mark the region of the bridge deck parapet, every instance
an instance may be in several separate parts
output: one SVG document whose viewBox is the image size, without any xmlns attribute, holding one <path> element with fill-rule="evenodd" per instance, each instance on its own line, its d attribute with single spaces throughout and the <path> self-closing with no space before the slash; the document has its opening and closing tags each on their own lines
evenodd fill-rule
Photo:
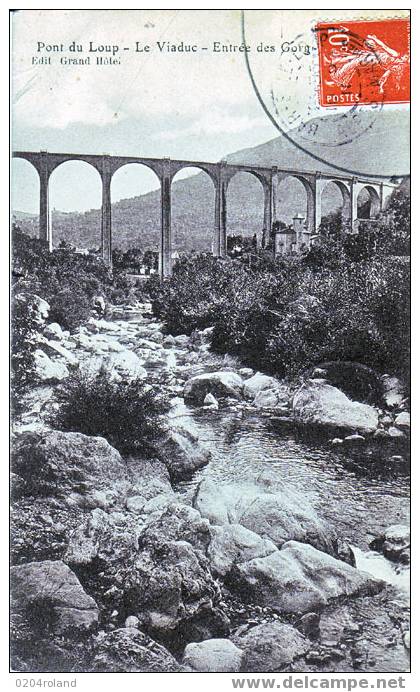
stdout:
<svg viewBox="0 0 420 692">
<path fill-rule="evenodd" d="M 132 163 L 137 163 L 149 166 L 160 166 L 164 164 L 179 170 L 183 167 L 212 168 L 222 167 L 228 171 L 259 172 L 266 175 L 276 174 L 272 171 L 280 173 L 286 173 L 292 176 L 306 176 L 311 177 L 315 176 L 325 179 L 334 179 L 351 182 L 355 179 L 355 176 L 338 173 L 332 169 L 328 171 L 321 171 L 283 167 L 276 165 L 268 166 L 220 161 L 212 162 L 199 160 L 175 159 L 167 157 L 151 157 L 105 154 L 90 154 L 63 152 L 38 151 L 31 151 L 15 150 L 12 155 L 17 158 L 25 158 L 32 162 L 39 157 L 45 156 L 58 165 L 73 160 L 85 161 L 98 167 L 105 158 L 111 163 L 117 163 L 122 166 Z M 367 184 L 380 184 L 381 181 L 374 177 L 357 177 L 357 182 Z M 395 186 L 395 183 L 387 182 L 386 185 Z"/>
</svg>

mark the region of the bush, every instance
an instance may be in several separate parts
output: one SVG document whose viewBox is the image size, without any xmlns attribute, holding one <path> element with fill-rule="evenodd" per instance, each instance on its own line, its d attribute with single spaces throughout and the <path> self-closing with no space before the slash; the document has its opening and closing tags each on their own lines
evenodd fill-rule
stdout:
<svg viewBox="0 0 420 692">
<path fill-rule="evenodd" d="M 264 369 L 282 377 L 295 377 L 303 369 L 324 361 L 342 360 L 359 362 L 368 366 L 407 377 L 409 353 L 409 265 L 406 259 L 374 254 L 374 246 L 367 239 L 343 236 L 342 240 L 327 240 L 303 256 L 280 257 L 275 262 L 262 255 L 250 267 L 237 260 L 216 260 L 207 256 L 193 256 L 183 259 L 175 270 L 172 278 L 160 286 L 152 286 L 154 311 L 164 320 L 167 330 L 173 333 L 189 333 L 193 330 L 213 326 L 211 349 L 220 353 L 229 352 L 251 366 Z"/>
<path fill-rule="evenodd" d="M 293 259 L 286 260 L 282 259 L 271 266 L 264 265 L 262 270 L 250 271 L 229 267 L 230 282 L 229 289 L 221 308 L 214 317 L 214 328 L 212 336 L 212 347 L 218 352 L 229 351 L 254 367 L 266 367 L 271 370 L 271 365 L 266 359 L 266 345 L 273 327 L 284 316 L 288 303 L 295 298 L 299 291 L 299 279 L 301 275 L 300 263 Z"/>
<path fill-rule="evenodd" d="M 23 233 L 18 227 L 14 225 L 12 243 L 12 275 L 14 284 L 27 291 L 35 293 L 49 302 L 53 309 L 54 317 L 61 326 L 74 329 L 88 319 L 92 303 L 92 297 L 100 295 L 114 303 L 124 304 L 148 298 L 144 280 L 135 282 L 127 277 L 124 269 L 118 267 L 112 274 L 99 256 L 90 254 L 84 255 L 74 252 L 71 247 L 61 243 L 59 248 L 50 253 L 46 243 Z M 124 254 L 133 263 L 139 251 L 135 249 Z M 72 295 L 74 306 L 70 305 Z"/>
<path fill-rule="evenodd" d="M 390 258 L 354 264 L 348 262 L 337 271 L 309 272 L 302 283 L 303 290 L 301 301 L 311 295 L 314 300 L 309 309 L 303 312 L 296 309 L 296 303 L 290 303 L 283 317 L 271 332 L 265 351 L 265 359 L 270 368 L 279 375 L 295 375 L 302 369 L 324 361 L 336 360 L 358 362 L 375 368 L 382 372 L 389 371 L 407 377 L 409 358 L 409 270 L 407 262 Z"/>
<path fill-rule="evenodd" d="M 125 275 L 124 273 L 114 274 L 112 285 L 108 293 L 108 296 L 111 302 L 116 305 L 123 305 L 139 301 L 141 302 L 149 299 L 146 280 L 138 279 L 134 279 Z"/>
<path fill-rule="evenodd" d="M 51 417 L 49 422 L 55 428 L 66 431 L 80 432 L 87 435 L 102 436 L 123 454 L 136 454 L 146 456 L 156 456 L 155 444 L 163 434 L 164 430 L 161 417 L 168 407 L 165 399 L 142 380 L 134 380 L 128 383 L 117 383 L 110 380 L 107 373 L 101 372 L 94 376 L 87 376 L 79 372 L 70 376 L 55 393 L 58 409 Z"/>
<path fill-rule="evenodd" d="M 36 340 L 39 328 L 37 317 L 37 311 L 34 305 L 23 297 L 14 299 L 12 307 L 11 324 L 11 383 L 12 405 L 16 413 L 20 410 L 22 396 L 35 380 L 35 368 L 33 354 L 36 348 Z"/>
<path fill-rule="evenodd" d="M 228 292 L 228 287 L 231 282 L 229 272 L 233 271 L 234 263 L 226 262 L 205 254 L 199 255 L 192 254 L 181 258 L 174 267 L 173 274 L 170 280 L 157 284 L 154 278 L 149 281 L 149 287 L 154 313 L 165 321 L 166 330 L 173 334 L 189 334 L 195 329 L 201 329 L 212 324 L 218 311 L 223 309 L 225 296 Z M 245 274 L 240 264 L 236 270 Z"/>
<path fill-rule="evenodd" d="M 64 329 L 72 331 L 88 320 L 92 309 L 91 301 L 85 293 L 80 290 L 64 289 L 51 299 L 51 308 L 49 316 L 50 321 L 58 323 Z"/>
<path fill-rule="evenodd" d="M 321 236 L 306 252 L 303 258 L 303 263 L 313 271 L 317 271 L 321 270 L 330 269 L 334 270 L 339 268 L 345 261 L 345 254 L 342 242 Z"/>
</svg>

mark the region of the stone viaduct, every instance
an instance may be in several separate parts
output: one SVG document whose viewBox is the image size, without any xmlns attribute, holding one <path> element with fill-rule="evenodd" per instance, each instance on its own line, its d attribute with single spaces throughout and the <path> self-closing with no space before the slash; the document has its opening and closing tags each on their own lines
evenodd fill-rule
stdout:
<svg viewBox="0 0 420 692">
<path fill-rule="evenodd" d="M 88 163 L 98 171 L 102 182 L 101 236 L 102 240 L 102 255 L 105 262 L 111 266 L 112 256 L 111 181 L 114 173 L 123 166 L 134 163 L 142 164 L 154 171 L 160 181 L 161 197 L 161 272 L 164 277 L 171 274 L 172 239 L 171 234 L 171 185 L 173 177 L 185 167 L 197 167 L 209 175 L 215 187 L 215 214 L 213 238 L 213 255 L 223 257 L 226 253 L 226 200 L 228 186 L 234 175 L 240 172 L 250 173 L 260 181 L 264 194 L 264 217 L 262 233 L 263 244 L 267 241 L 276 217 L 277 186 L 287 177 L 297 178 L 305 187 L 307 198 L 306 228 L 308 233 L 315 234 L 321 221 L 321 195 L 327 184 L 333 182 L 342 193 L 342 213 L 355 233 L 357 217 L 357 202 L 360 192 L 365 189 L 370 196 L 370 215 L 373 219 L 383 208 L 395 185 L 378 181 L 331 173 L 309 172 L 277 167 L 264 167 L 252 165 L 231 164 L 224 161 L 216 163 L 158 158 L 63 153 L 15 151 L 12 156 L 30 161 L 38 173 L 40 182 L 39 227 L 39 237 L 47 242 L 52 250 L 52 233 L 49 210 L 49 182 L 52 172 L 59 166 L 68 161 L 80 161 Z"/>
</svg>

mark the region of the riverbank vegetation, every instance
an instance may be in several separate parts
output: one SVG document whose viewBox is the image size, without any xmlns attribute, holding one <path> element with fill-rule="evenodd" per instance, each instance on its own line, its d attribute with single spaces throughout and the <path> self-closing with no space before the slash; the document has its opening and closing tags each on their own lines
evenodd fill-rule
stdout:
<svg viewBox="0 0 420 692">
<path fill-rule="evenodd" d="M 238 258 L 216 259 L 207 254 L 191 254 L 181 257 L 175 266 L 172 278 L 162 283 L 156 275 L 147 281 L 133 280 L 122 261 L 110 272 L 98 256 L 77 254 L 63 244 L 52 253 L 48 253 L 45 243 L 22 233 L 16 226 L 13 230 L 13 294 L 34 294 L 50 303 L 49 320 L 72 332 L 88 321 L 98 297 L 106 303 L 123 304 L 151 298 L 155 315 L 164 321 L 167 333 L 190 334 L 195 330 L 213 326 L 211 347 L 215 352 L 236 355 L 246 364 L 282 377 L 294 378 L 303 370 L 318 363 L 334 360 L 355 361 L 408 379 L 409 343 L 409 198 L 405 187 L 401 186 L 395 192 L 385 213 L 377 221 L 362 221 L 357 235 L 349 235 L 338 213 L 323 218 L 319 240 L 306 253 L 273 259 L 272 250 L 257 250 L 251 243 Z M 12 318 L 12 349 L 13 391 L 23 392 L 34 379 L 33 362 L 37 331 L 36 316 L 29 302 L 15 300 Z"/>
<path fill-rule="evenodd" d="M 56 322 L 65 330 L 73 331 L 88 321 L 94 311 L 95 300 L 102 298 L 104 307 L 108 301 L 115 304 L 128 304 L 144 298 L 144 289 L 141 285 L 129 280 L 124 269 L 118 268 L 111 273 L 100 257 L 90 254 L 78 254 L 63 242 L 51 254 L 45 242 L 24 233 L 14 224 L 12 231 L 12 296 L 13 300 L 12 321 L 12 392 L 19 397 L 35 379 L 33 360 L 33 354 L 37 346 L 37 336 L 39 329 L 36 316 L 37 310 L 35 304 L 23 299 L 23 295 L 35 295 L 46 301 L 50 307 L 48 318 L 50 322 Z"/>
<path fill-rule="evenodd" d="M 164 433 L 162 419 L 163 413 L 168 410 L 165 399 L 139 378 L 128 381 L 119 382 L 111 379 L 107 373 L 101 372 L 91 375 L 76 372 L 66 379 L 64 384 L 56 390 L 55 397 L 57 406 L 49 421 L 53 428 L 65 431 L 80 432 L 86 435 L 105 437 L 111 444 L 123 454 L 138 454 L 142 456 L 152 457 L 157 454 L 156 444 Z"/>
<path fill-rule="evenodd" d="M 63 242 L 51 254 L 45 242 L 24 233 L 14 224 L 12 231 L 12 288 L 15 294 L 21 290 L 34 293 L 48 302 L 51 307 L 50 319 L 57 321 L 63 328 L 73 330 L 86 321 L 90 315 L 93 297 L 101 296 L 115 304 L 122 304 L 144 299 L 144 281 L 136 281 L 127 277 L 132 268 L 125 256 L 132 257 L 128 251 L 124 256 L 125 262 L 119 261 L 116 252 L 117 261 L 111 273 L 99 255 L 89 253 L 85 254 L 77 253 L 67 244 Z"/>
<path fill-rule="evenodd" d="M 335 360 L 356 361 L 385 372 L 395 373 L 407 380 L 409 363 L 409 198 L 401 187 L 394 195 L 386 213 L 378 220 L 361 222 L 359 235 L 348 235 L 339 215 L 332 215 L 324 219 L 319 240 L 307 253 L 273 259 L 272 253 L 262 250 L 244 254 L 239 260 L 221 260 L 205 255 L 183 257 L 177 264 L 171 279 L 161 284 L 151 280 L 150 286 L 155 314 L 164 321 L 168 332 L 173 334 L 190 333 L 194 330 L 213 326 L 212 347 L 216 352 L 234 354 L 250 366 L 268 371 L 280 377 L 294 377 L 302 370 L 321 362 Z"/>
<path fill-rule="evenodd" d="M 40 301 L 49 305 L 48 322 L 57 324 L 69 333 L 74 333 L 92 317 L 106 314 L 107 303 L 130 303 L 144 297 L 144 290 L 129 280 L 124 269 L 118 268 L 112 274 L 98 256 L 76 253 L 63 243 L 51 254 L 46 244 L 21 232 L 19 228 L 13 227 L 12 284 L 13 301 L 12 320 L 12 403 L 15 413 L 24 412 L 23 396 L 40 383 L 35 363 L 35 352 L 44 345 L 44 320 L 40 316 Z M 159 388 L 152 388 L 139 378 L 129 378 L 125 381 L 116 381 L 111 372 L 103 370 L 89 374 L 76 369 L 55 392 L 56 406 L 49 421 L 53 428 L 104 437 L 123 454 L 134 454 L 150 457 L 156 456 L 155 442 L 163 435 L 162 420 L 167 407 Z"/>
</svg>

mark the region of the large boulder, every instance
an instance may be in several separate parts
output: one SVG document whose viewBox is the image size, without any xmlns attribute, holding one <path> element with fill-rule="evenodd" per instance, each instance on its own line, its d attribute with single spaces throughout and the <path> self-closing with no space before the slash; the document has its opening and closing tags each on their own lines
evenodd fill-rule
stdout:
<svg viewBox="0 0 420 692">
<path fill-rule="evenodd" d="M 400 524 L 396 524 L 390 526 L 378 537 L 371 543 L 371 547 L 382 552 L 389 559 L 395 561 L 409 562 L 408 556 L 411 543 L 410 530 L 408 526 Z"/>
<path fill-rule="evenodd" d="M 401 429 L 394 426 L 390 426 L 387 431 L 388 437 L 390 437 L 394 439 L 406 439 L 406 437 L 405 432 Z"/>
<path fill-rule="evenodd" d="M 304 655 L 311 648 L 311 642 L 296 629 L 290 625 L 275 621 L 274 622 L 264 623 L 251 628 L 246 634 L 234 637 L 234 641 L 243 651 L 242 672 L 277 672 L 283 669 L 295 659 Z"/>
<path fill-rule="evenodd" d="M 265 375 L 257 371 L 251 378 L 245 380 L 243 384 L 244 385 L 243 392 L 246 399 L 254 399 L 260 393 L 266 390 L 274 390 L 282 393 L 283 398 L 287 401 L 287 388 L 280 381 L 273 377 Z"/>
<path fill-rule="evenodd" d="M 129 489 L 129 496 L 141 495 L 147 501 L 161 494 L 172 495 L 173 493 L 168 468 L 161 460 L 155 459 L 151 459 L 129 458 L 127 465 L 127 470 L 133 486 Z"/>
<path fill-rule="evenodd" d="M 241 400 L 243 388 L 243 383 L 241 377 L 234 372 L 224 371 L 208 373 L 195 376 L 187 381 L 184 388 L 184 397 L 187 402 L 199 405 L 203 405 L 205 397 L 209 392 L 217 398 L 224 397 L 229 397 Z"/>
<path fill-rule="evenodd" d="M 209 525 L 193 508 L 176 502 L 165 496 L 165 502 L 159 507 L 159 496 L 145 504 L 141 515 L 125 512 L 107 512 L 97 509 L 90 513 L 70 537 L 64 559 L 72 568 L 84 570 L 90 591 L 110 609 L 127 610 L 138 617 L 142 629 L 161 639 L 181 637 L 188 641 L 226 635 L 229 623 L 218 604 L 221 599 L 220 587 L 212 577 L 205 551 L 210 540 Z"/>
<path fill-rule="evenodd" d="M 12 611 L 19 614 L 29 622 L 35 628 L 46 631 L 51 628 L 54 633 L 61 635 L 78 630 L 88 630 L 98 622 L 98 609 L 94 600 L 86 594 L 77 577 L 63 561 L 53 561 L 33 562 L 11 568 L 11 587 Z"/>
<path fill-rule="evenodd" d="M 272 485 L 262 476 L 246 483 L 221 485 L 205 478 L 198 487 L 192 504 L 213 524 L 221 526 L 228 524 L 239 524 L 279 547 L 291 539 L 313 544 L 318 548 L 333 553 L 335 544 L 335 534 L 319 517 L 309 501 L 303 499 L 302 495 L 296 495 L 279 481 Z"/>
<path fill-rule="evenodd" d="M 215 636 L 225 636 L 229 630 L 229 621 L 219 606 L 221 599 L 220 588 L 211 575 L 207 558 L 185 540 L 164 542 L 160 541 L 150 541 L 138 555 L 131 568 L 125 574 L 122 586 L 124 590 L 124 602 L 132 605 L 131 609 L 138 615 L 143 628 L 160 638 L 175 637 L 183 637 L 188 641 L 205 639 Z"/>
<path fill-rule="evenodd" d="M 233 588 L 239 589 L 242 595 L 248 595 L 253 601 L 284 613 L 305 613 L 322 608 L 335 599 L 358 595 L 371 595 L 377 593 L 385 586 L 383 582 L 309 545 L 289 540 L 281 549 L 263 558 L 259 558 L 234 566 L 231 573 L 231 583 Z"/>
<path fill-rule="evenodd" d="M 56 341 L 52 340 L 43 339 L 41 343 L 43 351 L 46 352 L 49 357 L 59 359 L 59 362 L 63 361 L 67 365 L 74 366 L 78 364 L 78 360 L 74 354 L 70 350 L 66 348 Z"/>
<path fill-rule="evenodd" d="M 266 389 L 257 393 L 253 401 L 254 406 L 258 408 L 267 408 L 274 409 L 279 407 L 283 407 L 287 406 L 288 400 L 287 395 L 283 395 L 279 390 L 273 389 Z"/>
<path fill-rule="evenodd" d="M 84 565 L 91 565 L 95 560 L 110 564 L 111 560 L 109 552 L 113 550 L 112 562 L 125 555 L 130 558 L 137 553 L 138 543 L 135 518 L 130 515 L 125 515 L 122 523 L 113 519 L 113 513 L 109 513 L 97 507 L 83 518 L 81 522 L 69 537 L 67 549 L 63 558 L 65 562 L 74 568 Z"/>
<path fill-rule="evenodd" d="M 194 472 L 208 463 L 211 457 L 211 453 L 200 442 L 198 438 L 195 434 L 180 427 L 173 427 L 169 428 L 159 444 L 160 453 L 169 471 L 170 475 L 173 480 L 179 480 L 191 476 Z"/>
<path fill-rule="evenodd" d="M 217 574 L 223 577 L 230 571 L 233 565 L 248 561 L 258 557 L 264 557 L 277 550 L 276 545 L 271 541 L 267 539 L 263 539 L 252 531 L 239 524 L 230 524 L 222 526 L 211 526 L 211 541 L 208 547 L 207 553 L 211 564 L 212 570 Z"/>
<path fill-rule="evenodd" d="M 93 356 L 86 358 L 80 362 L 79 367 L 82 374 L 88 378 L 92 377 L 96 377 L 99 373 L 103 371 L 104 367 L 104 359 L 103 355 L 93 355 Z"/>
<path fill-rule="evenodd" d="M 240 672 L 243 653 L 237 646 L 227 639 L 209 639 L 198 643 L 189 643 L 185 649 L 183 657 L 183 664 L 189 667 L 195 672 Z"/>
<path fill-rule="evenodd" d="M 43 333 L 46 338 L 50 339 L 61 340 L 65 337 L 61 326 L 57 323 L 50 323 L 45 326 Z"/>
<path fill-rule="evenodd" d="M 161 645 L 154 641 L 146 634 L 133 627 L 125 627 L 106 633 L 102 633 L 96 640 L 93 653 L 91 672 L 131 673 L 146 672 L 144 673 L 164 672 L 168 673 L 180 672 L 184 670 L 177 662 L 175 658 Z"/>
<path fill-rule="evenodd" d="M 136 352 L 147 354 L 148 351 L 161 351 L 161 345 L 153 340 L 141 338 L 137 338 L 135 344 Z"/>
<path fill-rule="evenodd" d="M 95 351 L 96 347 L 95 342 L 91 338 L 91 337 L 86 334 L 83 327 L 80 327 L 78 332 L 73 335 L 72 338 L 77 346 L 78 350 L 83 350 L 91 352 Z"/>
<path fill-rule="evenodd" d="M 42 383 L 56 383 L 63 380 L 69 376 L 69 372 L 67 367 L 64 362 L 54 361 L 42 350 L 38 348 L 35 351 L 33 355 L 36 378 Z"/>
<path fill-rule="evenodd" d="M 406 411 L 403 411 L 397 415 L 395 419 L 395 425 L 400 428 L 407 429 L 409 429 L 411 424 L 410 417 L 410 413 Z"/>
<path fill-rule="evenodd" d="M 143 506 L 141 513 L 143 521 L 146 516 L 147 518 L 147 522 L 159 518 L 176 499 L 175 493 L 173 491 L 171 494 L 165 493 L 160 494 L 147 501 Z"/>
<path fill-rule="evenodd" d="M 93 332 L 97 332 L 102 331 L 109 333 L 121 333 L 122 329 L 120 324 L 108 320 L 100 319 L 96 319 L 92 317 L 89 320 L 87 325 L 89 329 Z"/>
<path fill-rule="evenodd" d="M 331 361 L 321 363 L 316 369 L 312 377 L 316 377 L 316 371 L 322 371 L 322 377 L 326 379 L 329 384 L 337 388 L 346 394 L 351 400 L 372 404 L 380 404 L 382 398 L 383 388 L 380 376 L 376 371 L 363 364 L 351 361 Z"/>
<path fill-rule="evenodd" d="M 238 523 L 235 508 L 236 501 L 239 501 L 239 490 L 234 486 L 232 495 L 231 486 L 222 486 L 209 479 L 205 478 L 199 483 L 193 500 L 193 504 L 198 510 L 202 516 L 208 519 L 211 524 L 223 526 L 221 525 L 232 523 Z"/>
<path fill-rule="evenodd" d="M 69 498 L 21 496 L 21 492 L 25 492 L 24 484 L 18 476 L 19 481 L 18 488 L 15 487 L 13 502 L 11 508 L 11 533 L 10 538 L 11 558 L 12 564 L 23 564 L 29 562 L 38 562 L 48 560 L 62 560 L 70 535 L 80 523 L 81 517 L 81 506 L 69 506 L 68 502 Z"/>
<path fill-rule="evenodd" d="M 139 535 L 139 547 L 146 547 L 151 544 L 156 545 L 160 542 L 164 543 L 172 541 L 183 540 L 188 542 L 196 549 L 201 550 L 205 553 L 210 542 L 211 536 L 209 523 L 207 519 L 203 519 L 198 511 L 190 506 L 179 502 L 175 498 L 163 508 L 161 512 L 153 512 L 146 518 L 146 522 L 144 527 Z"/>
<path fill-rule="evenodd" d="M 88 336 L 82 333 L 77 335 L 77 341 L 83 349 L 98 355 L 98 354 L 103 355 L 109 352 L 110 348 L 109 347 L 110 343 L 117 343 L 112 338 L 107 335 L 99 334 L 91 334 Z M 121 345 L 121 349 L 116 349 L 124 351 L 127 349 Z"/>
<path fill-rule="evenodd" d="M 13 451 L 13 469 L 24 481 L 24 494 L 36 496 L 54 496 L 67 497 L 70 493 L 76 503 L 83 498 L 83 504 L 90 495 L 93 499 L 100 490 L 108 494 L 113 498 L 122 493 L 126 492 L 131 485 L 127 470 L 127 465 L 117 450 L 112 447 L 104 438 L 87 436 L 80 433 L 47 430 L 40 432 L 29 432 L 19 435 L 16 439 Z"/>
<path fill-rule="evenodd" d="M 363 433 L 373 433 L 378 425 L 378 413 L 376 409 L 369 405 L 350 400 L 342 391 L 328 384 L 323 379 L 314 379 L 305 382 L 296 393 L 293 399 L 293 410 L 295 419 L 300 423 L 346 429 Z"/>
</svg>

